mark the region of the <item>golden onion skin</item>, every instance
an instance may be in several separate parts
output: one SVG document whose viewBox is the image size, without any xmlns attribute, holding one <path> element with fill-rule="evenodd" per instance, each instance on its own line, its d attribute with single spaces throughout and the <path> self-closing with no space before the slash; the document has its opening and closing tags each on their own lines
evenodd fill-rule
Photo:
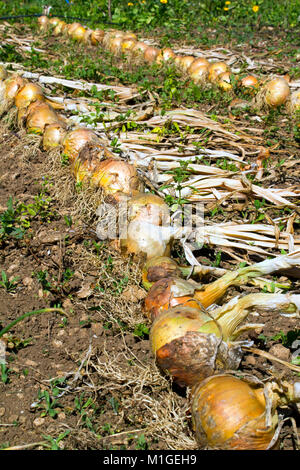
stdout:
<svg viewBox="0 0 300 470">
<path fill-rule="evenodd" d="M 128 221 L 137 220 L 141 220 L 159 226 L 165 225 L 169 223 L 169 208 L 163 199 L 160 197 L 151 193 L 140 193 L 131 198 L 128 203 Z"/>
<path fill-rule="evenodd" d="M 58 115 L 52 107 L 48 104 L 40 101 L 36 101 L 29 106 L 27 115 L 26 120 L 26 124 L 27 132 L 37 134 L 43 134 L 46 125 L 60 122 L 61 121 Z"/>
<path fill-rule="evenodd" d="M 167 61 L 175 59 L 176 55 L 171 48 L 164 48 L 166 49 L 162 49 L 159 55 L 157 56 L 156 61 L 157 64 L 161 64 Z"/>
<path fill-rule="evenodd" d="M 208 71 L 208 80 L 211 82 L 216 82 L 219 77 L 218 77 L 221 73 L 228 72 L 229 72 L 229 68 L 225 62 L 219 61 L 220 62 L 215 62 L 210 64 Z"/>
<path fill-rule="evenodd" d="M 26 82 L 17 74 L 13 74 L 13 75 L 1 82 L 0 83 L 0 116 L 12 106 L 15 98 L 20 89 L 24 86 Z"/>
<path fill-rule="evenodd" d="M 90 40 L 91 44 L 95 46 L 99 45 L 99 43 L 102 43 L 104 37 L 104 33 L 105 34 L 103 30 L 96 30 L 91 32 Z"/>
<path fill-rule="evenodd" d="M 262 387 L 259 388 L 233 376 L 224 374 L 207 378 L 193 387 L 191 408 L 193 427 L 196 435 L 196 439 L 200 446 L 216 450 L 268 450 L 275 433 L 278 421 L 277 412 L 273 411 L 271 426 L 266 426 L 266 412 L 265 401 Z"/>
<path fill-rule="evenodd" d="M 61 145 L 64 138 L 66 134 L 65 126 L 64 126 L 60 123 L 53 123 L 45 126 L 44 132 L 43 135 L 43 150 L 48 151 Z"/>
<path fill-rule="evenodd" d="M 188 73 L 193 81 L 194 82 L 197 84 L 204 83 L 207 81 L 208 73 L 208 66 L 204 64 L 200 65 L 199 64 L 197 68 L 193 68 L 191 72 L 191 67 L 189 67 L 188 72 Z"/>
<path fill-rule="evenodd" d="M 181 56 L 177 62 L 176 62 L 179 66 L 183 71 L 187 72 L 195 60 L 195 57 L 193 56 Z"/>
<path fill-rule="evenodd" d="M 102 188 L 106 194 L 111 196 L 117 200 L 124 195 L 131 196 L 138 192 L 141 184 L 135 166 L 124 161 L 113 158 L 109 158 L 101 162 L 91 177 L 91 183 L 96 186 Z"/>
<path fill-rule="evenodd" d="M 144 53 L 144 59 L 147 63 L 151 64 L 155 62 L 158 55 L 159 55 L 160 51 L 161 50 L 152 46 L 148 46 Z"/>
<path fill-rule="evenodd" d="M 43 15 L 38 18 L 38 22 L 40 29 L 40 30 L 44 31 L 47 30 L 49 22 L 49 20 L 47 16 Z"/>
<path fill-rule="evenodd" d="M 178 279 L 181 283 L 189 285 L 188 281 L 185 281 L 179 278 L 171 277 L 160 279 L 153 284 L 148 293 L 145 299 L 144 304 L 144 310 L 147 316 L 153 321 L 161 312 L 173 307 L 183 304 L 193 308 L 200 309 L 200 304 L 195 301 L 192 295 L 187 295 L 183 293 L 181 296 L 179 291 L 177 295 L 172 293 L 172 286 L 178 284 Z M 193 287 L 191 284 L 191 291 L 193 291 Z"/>
<path fill-rule="evenodd" d="M 32 102 L 37 101 L 42 101 L 46 98 L 44 98 L 44 93 L 42 89 L 38 84 L 34 83 L 28 83 L 23 87 L 22 87 L 15 97 L 15 104 L 18 109 L 27 108 Z"/>
<path fill-rule="evenodd" d="M 202 68 L 202 66 L 206 66 L 208 68 L 210 64 L 208 60 L 203 57 L 199 57 L 193 61 L 188 69 L 188 73 L 191 74 L 195 72 L 199 67 Z"/>
<path fill-rule="evenodd" d="M 64 154 L 68 157 L 71 162 L 75 160 L 82 148 L 88 143 L 100 143 L 100 140 L 96 134 L 92 130 L 85 128 L 77 128 L 67 133 L 63 141 L 63 148 Z"/>
<path fill-rule="evenodd" d="M 285 79 L 281 78 L 276 78 L 266 83 L 265 88 L 265 101 L 268 106 L 272 108 L 282 105 L 286 102 L 290 95 L 290 89 L 288 83 Z"/>
<path fill-rule="evenodd" d="M 236 370 L 239 366 L 242 355 L 241 349 L 238 345 L 232 346 L 221 340 L 221 333 L 217 324 L 206 314 L 202 310 L 186 306 L 180 305 L 161 312 L 155 319 L 150 330 L 150 340 L 151 348 L 157 364 L 160 369 L 172 377 L 175 382 L 181 387 L 192 386 L 201 380 L 214 374 L 218 371 L 225 370 Z"/>
<path fill-rule="evenodd" d="M 152 287 L 154 283 L 162 279 L 169 277 L 181 277 L 181 271 L 176 262 L 172 258 L 160 256 L 155 257 L 150 259 L 144 266 L 142 272 L 142 281 L 144 288 L 148 290 Z"/>
<path fill-rule="evenodd" d="M 227 91 L 232 90 L 232 86 L 231 81 L 230 72 L 226 71 L 228 72 L 223 72 L 217 76 L 217 83 L 218 87 L 225 91 Z"/>
<path fill-rule="evenodd" d="M 257 90 L 259 86 L 259 82 L 257 78 L 255 76 L 251 75 L 247 75 L 247 76 L 242 78 L 239 84 L 241 88 L 242 88 L 244 92 L 253 93 Z"/>
</svg>

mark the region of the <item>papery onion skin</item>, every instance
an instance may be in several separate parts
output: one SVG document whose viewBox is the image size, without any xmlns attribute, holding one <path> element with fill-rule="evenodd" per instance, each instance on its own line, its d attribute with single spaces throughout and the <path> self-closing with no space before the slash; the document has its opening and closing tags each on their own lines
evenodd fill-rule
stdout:
<svg viewBox="0 0 300 470">
<path fill-rule="evenodd" d="M 66 133 L 65 126 L 64 126 L 60 123 L 53 123 L 45 126 L 44 132 L 43 135 L 43 150 L 48 151 L 61 145 L 64 137 L 65 137 Z"/>
<path fill-rule="evenodd" d="M 198 57 L 200 58 L 195 59 L 192 63 L 188 69 L 188 73 L 191 75 L 194 72 L 200 67 L 205 66 L 208 68 L 210 64 L 208 60 L 203 57 Z"/>
<path fill-rule="evenodd" d="M 72 34 L 70 34 L 73 40 L 81 42 L 84 40 L 87 29 L 80 25 L 75 30 L 70 33 Z"/>
<path fill-rule="evenodd" d="M 286 102 L 290 95 L 290 89 L 288 84 L 286 80 L 282 78 L 275 78 L 266 83 L 265 88 L 265 101 L 268 106 L 272 108 L 282 105 Z"/>
<path fill-rule="evenodd" d="M 27 108 L 32 102 L 37 101 L 44 101 L 44 93 L 42 89 L 38 84 L 34 83 L 28 83 L 23 87 L 22 87 L 15 97 L 15 105 L 18 109 Z"/>
<path fill-rule="evenodd" d="M 290 104 L 289 108 L 291 113 L 295 113 L 300 110 L 300 90 L 295 90 L 291 95 L 290 100 Z"/>
<path fill-rule="evenodd" d="M 152 321 L 163 311 L 167 310 L 172 307 L 183 304 L 193 308 L 200 309 L 200 303 L 193 299 L 193 287 L 191 284 L 191 292 L 188 296 L 184 291 L 184 284 L 189 285 L 188 281 L 181 280 L 181 278 L 169 277 L 167 278 L 163 278 L 155 282 L 150 289 L 145 299 L 144 306 L 144 310 L 147 315 Z M 178 294 L 173 294 L 172 289 L 173 285 L 179 284 L 183 283 L 182 295 L 180 295 L 180 284 L 178 287 Z"/>
<path fill-rule="evenodd" d="M 175 59 L 176 55 L 171 48 L 164 48 L 166 49 L 162 49 L 159 55 L 157 56 L 156 61 L 157 64 L 160 64 L 166 61 L 173 60 Z"/>
<path fill-rule="evenodd" d="M 143 55 L 146 50 L 149 46 L 143 42 L 139 41 L 138 40 L 132 49 L 132 53 L 136 55 Z"/>
<path fill-rule="evenodd" d="M 91 44 L 95 46 L 99 45 L 99 43 L 102 43 L 104 37 L 104 33 L 105 34 L 103 30 L 93 30 L 90 37 Z"/>
<path fill-rule="evenodd" d="M 209 316 L 200 310 L 186 306 L 179 305 L 161 313 L 156 317 L 152 325 L 150 333 L 150 340 L 151 348 L 158 366 L 162 371 L 171 376 L 180 387 L 191 386 L 209 376 L 213 375 L 216 371 L 225 369 L 232 370 L 236 370 L 239 365 L 241 358 L 241 353 L 238 347 L 231 347 L 220 338 L 220 332 L 217 324 L 211 320 Z"/>
<path fill-rule="evenodd" d="M 0 83 L 0 116 L 12 106 L 13 106 L 14 99 L 20 89 L 24 86 L 26 82 L 18 74 L 14 74 Z"/>
<path fill-rule="evenodd" d="M 43 15 L 38 18 L 38 23 L 40 27 L 41 30 L 46 30 L 48 27 L 49 22 L 49 18 L 47 16 Z"/>
<path fill-rule="evenodd" d="M 91 184 L 102 188 L 106 194 L 113 196 L 117 200 L 124 195 L 131 196 L 138 192 L 141 184 L 135 166 L 124 161 L 113 158 L 109 158 L 99 164 L 96 171 L 91 175 Z"/>
<path fill-rule="evenodd" d="M 191 70 L 190 72 L 191 66 L 188 70 L 188 73 L 191 78 L 193 81 L 193 82 L 197 84 L 204 83 L 207 81 L 208 73 L 208 66 L 204 65 L 198 65 L 198 67 L 193 69 L 192 73 Z"/>
<path fill-rule="evenodd" d="M 96 143 L 100 143 L 100 140 L 96 134 L 92 130 L 85 128 L 77 128 L 67 133 L 63 141 L 63 150 L 64 154 L 68 157 L 70 161 L 74 161 L 79 154 L 80 150 L 88 143 L 92 142 Z"/>
<path fill-rule="evenodd" d="M 81 27 L 83 26 L 79 23 L 71 23 L 73 24 L 69 24 L 68 27 L 67 32 L 68 36 L 71 36 L 76 29 L 80 27 Z"/>
<path fill-rule="evenodd" d="M 239 84 L 244 90 L 245 92 L 249 92 L 252 93 L 256 90 L 257 90 L 259 86 L 259 82 L 257 78 L 255 76 L 251 75 L 247 75 L 247 76 L 242 78 Z"/>
<path fill-rule="evenodd" d="M 266 411 L 263 387 L 252 386 L 244 381 L 229 375 L 218 375 L 207 378 L 195 386 L 192 391 L 192 421 L 197 440 L 201 447 L 217 450 L 267 450 L 275 433 L 278 422 L 278 417 L 276 411 L 273 412 L 271 425 L 266 426 Z"/>
<path fill-rule="evenodd" d="M 148 46 L 144 53 L 144 59 L 146 62 L 151 64 L 155 62 L 156 59 L 160 52 L 160 49 L 156 48 L 152 46 Z"/>
<path fill-rule="evenodd" d="M 121 45 L 121 49 L 123 53 L 125 53 L 132 50 L 134 47 L 136 43 L 136 40 L 134 39 L 129 38 L 127 39 L 122 39 Z"/>
<path fill-rule="evenodd" d="M 193 56 L 182 56 L 177 62 L 178 65 L 182 70 L 187 72 L 188 70 L 191 66 L 195 60 L 195 57 Z"/>
<path fill-rule="evenodd" d="M 60 18 L 56 17 L 51 17 L 53 18 L 50 18 L 48 23 L 52 26 L 55 26 L 61 21 Z"/>
<path fill-rule="evenodd" d="M 225 91 L 233 90 L 232 89 L 232 88 L 230 72 L 223 72 L 217 76 L 217 83 L 218 87 Z"/>
<path fill-rule="evenodd" d="M 29 106 L 27 115 L 26 119 L 26 123 L 27 133 L 42 134 L 46 125 L 55 123 L 60 122 L 60 118 L 53 108 L 48 104 L 44 102 L 36 101 Z"/>
<path fill-rule="evenodd" d="M 115 54 L 117 54 L 121 52 L 122 48 L 122 44 L 123 38 L 121 37 L 115 37 L 110 40 L 108 48 L 109 48 L 109 50 Z"/>
<path fill-rule="evenodd" d="M 208 71 L 208 78 L 210 82 L 215 82 L 218 78 L 219 75 L 224 72 L 228 72 L 229 71 L 229 67 L 228 66 L 225 62 L 219 61 L 220 62 L 215 62 L 210 64 Z"/>
<path fill-rule="evenodd" d="M 99 143 L 91 142 L 87 142 L 80 150 L 77 156 L 72 165 L 72 170 L 75 176 L 76 182 L 79 183 L 83 182 L 87 184 L 92 184 L 91 180 L 93 176 L 97 171 L 102 161 L 109 158 L 114 158 L 113 154 L 103 145 Z"/>
<path fill-rule="evenodd" d="M 162 279 L 169 277 L 181 277 L 181 271 L 176 262 L 172 258 L 156 256 L 148 261 L 144 266 L 142 272 L 142 281 L 144 288 L 148 290 L 152 287 L 154 283 Z"/>
<path fill-rule="evenodd" d="M 170 223 L 170 216 L 169 207 L 162 198 L 154 194 L 150 193 L 140 193 L 131 198 L 128 203 L 128 221 L 139 220 L 153 224 L 158 226 L 167 225 Z"/>
</svg>

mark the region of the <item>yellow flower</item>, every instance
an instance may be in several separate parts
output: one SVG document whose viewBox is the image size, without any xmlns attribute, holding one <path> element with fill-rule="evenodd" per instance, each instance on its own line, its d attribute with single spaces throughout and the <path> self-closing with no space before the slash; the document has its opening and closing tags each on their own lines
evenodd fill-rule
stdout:
<svg viewBox="0 0 300 470">
<path fill-rule="evenodd" d="M 258 12 L 259 8 L 258 4 L 257 6 L 256 4 L 255 6 L 253 6 L 252 10 L 254 11 L 252 12 L 256 12 L 254 13 Z"/>
<path fill-rule="evenodd" d="M 166 4 L 168 1 L 169 0 L 160 0 L 161 3 Z"/>
<path fill-rule="evenodd" d="M 128 2 L 128 6 L 133 6 L 133 3 L 132 2 Z"/>
<path fill-rule="evenodd" d="M 224 11 L 228 11 L 230 9 L 228 7 L 224 7 Z"/>
<path fill-rule="evenodd" d="M 226 5 L 230 5 L 232 3 L 230 1 L 226 1 L 225 4 Z"/>
</svg>

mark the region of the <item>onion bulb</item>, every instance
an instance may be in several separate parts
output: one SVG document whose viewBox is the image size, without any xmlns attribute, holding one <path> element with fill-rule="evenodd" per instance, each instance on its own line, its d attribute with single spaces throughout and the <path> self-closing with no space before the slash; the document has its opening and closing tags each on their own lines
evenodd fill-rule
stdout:
<svg viewBox="0 0 300 470">
<path fill-rule="evenodd" d="M 208 60 L 203 57 L 198 57 L 200 58 L 195 59 L 190 66 L 188 70 L 188 72 L 190 75 L 198 69 L 198 67 L 206 66 L 208 68 L 210 64 Z"/>
<path fill-rule="evenodd" d="M 188 73 L 195 84 L 203 83 L 207 80 L 208 74 L 208 66 L 204 64 L 200 64 L 196 67 L 193 67 L 193 63 L 190 68 L 189 66 Z"/>
<path fill-rule="evenodd" d="M 131 198 L 128 202 L 127 218 L 129 223 L 126 232 L 121 237 L 121 249 L 124 254 L 143 254 L 149 259 L 155 256 L 169 256 L 171 247 L 173 234 L 169 222 L 169 208 L 162 198 L 150 193 L 142 193 Z"/>
<path fill-rule="evenodd" d="M 10 108 L 13 104 L 14 99 L 20 89 L 24 86 L 26 82 L 17 74 L 13 74 L 13 75 L 6 79 L 0 82 L 0 116 Z"/>
<path fill-rule="evenodd" d="M 191 386 L 221 369 L 237 370 L 242 356 L 240 345 L 230 345 L 227 338 L 222 338 L 222 327 L 210 316 L 199 309 L 186 305 L 176 306 L 160 313 L 154 320 L 150 333 L 150 342 L 153 355 L 159 368 L 173 378 L 176 383 L 181 386 Z"/>
<path fill-rule="evenodd" d="M 63 122 L 53 108 L 47 103 L 41 101 L 37 101 L 29 105 L 26 119 L 26 123 L 27 133 L 42 134 L 46 125 L 61 122 Z"/>
<path fill-rule="evenodd" d="M 149 46 L 146 43 L 139 41 L 138 40 L 132 49 L 132 53 L 135 55 L 143 55 L 146 50 Z"/>
<path fill-rule="evenodd" d="M 81 27 L 83 26 L 79 23 L 72 23 L 68 25 L 67 32 L 68 36 L 72 36 L 72 35 L 77 28 Z"/>
<path fill-rule="evenodd" d="M 142 279 L 143 287 L 148 291 L 153 285 L 153 284 L 161 279 L 171 277 L 181 277 L 181 272 L 178 265 L 173 259 L 168 257 L 156 256 L 145 263 L 142 272 Z"/>
<path fill-rule="evenodd" d="M 26 114 L 28 106 L 32 103 L 36 101 L 45 101 L 44 94 L 42 88 L 38 84 L 34 83 L 27 83 L 17 94 L 15 98 L 15 104 L 18 109 L 18 118 L 19 124 L 22 119 Z"/>
<path fill-rule="evenodd" d="M 91 177 L 91 184 L 102 188 L 105 194 L 110 196 L 117 201 L 124 195 L 131 196 L 140 190 L 140 181 L 135 166 L 126 162 L 125 161 L 113 158 L 108 158 L 100 163 L 92 174 Z"/>
<path fill-rule="evenodd" d="M 66 26 L 66 23 L 64 21 L 60 21 L 55 27 L 53 33 L 56 36 L 60 35 L 62 33 Z"/>
<path fill-rule="evenodd" d="M 257 78 L 255 76 L 251 75 L 247 75 L 247 76 L 243 78 L 240 82 L 240 86 L 244 89 L 244 91 L 252 92 L 253 93 L 259 86 L 259 82 Z"/>
<path fill-rule="evenodd" d="M 50 18 L 48 23 L 52 26 L 54 27 L 58 25 L 57 24 L 61 21 L 60 18 L 56 17 L 51 17 L 53 18 Z"/>
<path fill-rule="evenodd" d="M 48 29 L 47 28 L 49 23 L 49 18 L 47 16 L 43 15 L 38 18 L 38 22 L 40 29 L 40 30 L 44 31 Z"/>
<path fill-rule="evenodd" d="M 300 110 L 300 90 L 295 90 L 291 95 L 290 99 L 290 103 L 289 108 L 291 113 L 295 113 Z"/>
<path fill-rule="evenodd" d="M 84 146 L 88 143 L 100 143 L 100 140 L 96 134 L 92 130 L 85 128 L 77 128 L 67 133 L 62 143 L 63 145 L 63 151 L 65 155 L 71 160 L 69 161 L 74 161 L 76 157 L 78 157 L 79 153 Z"/>
<path fill-rule="evenodd" d="M 228 72 L 229 70 L 229 68 L 225 62 L 219 61 L 220 62 L 215 62 L 210 64 L 209 66 L 208 73 L 208 78 L 210 82 L 214 82 L 217 81 L 218 77 L 221 73 Z"/>
<path fill-rule="evenodd" d="M 265 96 L 265 103 L 270 107 L 278 107 L 286 102 L 290 95 L 290 89 L 288 84 L 286 80 L 280 77 L 279 78 L 275 78 L 266 83 L 264 88 Z"/>
<path fill-rule="evenodd" d="M 230 72 L 226 71 L 228 72 L 223 72 L 218 75 L 217 78 L 217 83 L 218 87 L 224 90 L 224 91 L 228 91 L 232 89 L 231 79 Z"/>
<path fill-rule="evenodd" d="M 179 277 L 166 277 L 168 278 L 163 278 L 155 282 L 150 289 L 145 299 L 144 308 L 147 315 L 152 321 L 163 311 L 181 304 L 184 304 L 197 309 L 200 309 L 200 303 L 193 299 L 193 295 L 196 287 L 190 282 L 184 280 Z"/>
<path fill-rule="evenodd" d="M 119 54 L 121 51 L 123 38 L 121 37 L 114 37 L 116 38 L 112 38 L 109 42 L 109 46 L 108 47 L 111 52 L 115 54 Z"/>
<path fill-rule="evenodd" d="M 121 49 L 123 53 L 128 52 L 126 51 L 131 51 L 134 47 L 136 43 L 136 40 L 131 38 L 123 38 L 121 42 Z"/>
<path fill-rule="evenodd" d="M 175 59 L 176 55 L 171 48 L 164 48 L 166 49 L 162 49 L 158 56 L 157 55 L 156 62 L 158 64 L 160 64 L 166 61 L 173 60 Z"/>
<path fill-rule="evenodd" d="M 61 123 L 53 123 L 45 126 L 44 132 L 43 135 L 43 150 L 48 151 L 61 145 L 64 137 L 65 137 L 66 133 L 65 126 Z"/>
<path fill-rule="evenodd" d="M 145 51 L 144 54 L 144 59 L 146 62 L 151 64 L 155 62 L 158 55 L 159 55 L 160 51 L 159 49 L 152 46 L 148 46 Z"/>
<path fill-rule="evenodd" d="M 103 30 L 98 30 L 100 29 L 92 31 L 90 38 L 91 44 L 95 46 L 96 46 L 103 41 L 104 35 L 105 34 Z"/>
<path fill-rule="evenodd" d="M 125 34 L 124 32 L 123 38 L 126 39 L 131 39 L 135 41 L 137 41 L 137 37 L 135 33 L 127 32 Z"/>
<path fill-rule="evenodd" d="M 191 66 L 195 60 L 195 57 L 193 56 L 181 56 L 177 62 L 178 66 L 184 71 L 188 71 L 188 70 Z"/>
<path fill-rule="evenodd" d="M 279 420 L 276 409 L 278 405 L 299 401 L 299 397 L 295 386 L 287 383 L 282 384 L 283 391 L 278 393 L 276 383 L 268 383 L 264 385 L 257 380 L 245 380 L 238 378 L 231 374 L 220 374 L 208 378 L 196 385 L 192 391 L 191 408 L 193 428 L 196 434 L 196 439 L 201 447 L 217 450 L 266 450 L 274 448 L 277 444 L 280 435 Z"/>
<path fill-rule="evenodd" d="M 87 30 L 82 26 L 80 25 L 74 30 L 70 33 L 70 37 L 71 36 L 73 40 L 77 41 L 82 42 L 84 41 Z"/>
</svg>

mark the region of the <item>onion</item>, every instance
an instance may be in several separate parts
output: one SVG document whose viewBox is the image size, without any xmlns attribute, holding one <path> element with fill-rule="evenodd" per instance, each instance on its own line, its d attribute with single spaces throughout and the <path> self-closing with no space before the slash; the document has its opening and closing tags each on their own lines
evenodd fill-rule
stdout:
<svg viewBox="0 0 300 470">
<path fill-rule="evenodd" d="M 208 68 L 210 64 L 208 60 L 207 59 L 203 57 L 198 57 L 200 58 L 195 59 L 190 66 L 188 70 L 188 72 L 190 75 L 194 72 L 200 67 L 205 66 Z"/>
<path fill-rule="evenodd" d="M 128 206 L 127 217 L 129 222 L 126 233 L 122 234 L 121 239 L 121 248 L 124 254 L 144 254 L 149 259 L 155 256 L 169 256 L 172 242 L 172 231 L 169 222 L 169 208 L 162 198 L 150 193 L 142 193 L 131 198 L 128 202 Z"/>
<path fill-rule="evenodd" d="M 126 51 L 131 51 L 134 47 L 136 43 L 136 40 L 131 38 L 126 39 L 123 38 L 121 42 L 121 49 L 123 53 L 128 52 Z"/>
<path fill-rule="evenodd" d="M 160 256 L 155 257 L 150 259 L 144 266 L 142 272 L 142 282 L 145 289 L 148 290 L 153 286 L 153 284 L 161 279 L 169 277 L 181 277 L 181 272 L 178 265 L 172 258 Z"/>
<path fill-rule="evenodd" d="M 73 40 L 81 42 L 84 41 L 85 35 L 87 31 L 84 27 L 80 25 L 74 30 L 70 33 L 70 37 L 71 36 Z"/>
<path fill-rule="evenodd" d="M 275 78 L 266 83 L 264 88 L 265 96 L 265 100 L 266 104 L 270 107 L 278 107 L 286 102 L 290 95 L 290 89 L 288 84 L 286 80 L 280 77 L 279 78 Z"/>
<path fill-rule="evenodd" d="M 132 53 L 136 55 L 143 55 L 146 50 L 149 46 L 143 42 L 138 41 L 134 46 L 132 49 Z"/>
<path fill-rule="evenodd" d="M 29 82 L 19 91 L 15 97 L 15 104 L 18 109 L 26 108 L 33 102 L 38 100 L 43 102 L 44 98 L 44 93 L 42 89 L 38 84 Z"/>
<path fill-rule="evenodd" d="M 48 24 L 49 24 L 49 20 L 48 17 L 43 15 L 38 18 L 38 22 L 39 26 L 42 31 L 47 30 Z"/>
<path fill-rule="evenodd" d="M 109 50 L 115 54 L 117 54 L 121 52 L 122 48 L 122 44 L 123 38 L 121 37 L 115 37 L 110 40 L 108 48 L 109 48 Z"/>
<path fill-rule="evenodd" d="M 79 23 L 73 23 L 68 25 L 67 32 L 68 36 L 71 36 L 77 28 L 81 27 L 83 26 Z"/>
<path fill-rule="evenodd" d="M 131 196 L 139 190 L 140 182 L 135 166 L 119 159 L 109 158 L 99 163 L 99 164 L 91 176 L 91 184 L 92 184 L 103 189 L 105 194 L 113 197 L 117 201 L 124 195 Z"/>
<path fill-rule="evenodd" d="M 92 45 L 96 46 L 103 41 L 104 35 L 105 34 L 103 30 L 95 30 L 91 32 L 90 40 Z"/>
<path fill-rule="evenodd" d="M 181 56 L 177 62 L 179 67 L 180 68 L 184 71 L 188 71 L 188 70 L 191 66 L 195 60 L 195 57 L 193 56 Z"/>
<path fill-rule="evenodd" d="M 37 101 L 28 106 L 28 111 L 26 121 L 26 127 L 28 132 L 36 134 L 42 134 L 46 125 L 61 122 L 63 122 L 59 117 L 53 108 L 47 103 L 41 101 Z"/>
<path fill-rule="evenodd" d="M 188 73 L 193 81 L 197 84 L 199 83 L 203 83 L 207 80 L 208 74 L 208 66 L 204 64 L 200 64 L 191 71 L 193 64 L 192 64 L 190 68 L 189 66 Z"/>
<path fill-rule="evenodd" d="M 13 75 L 3 81 L 0 82 L 0 116 L 10 108 L 13 104 L 14 99 L 20 89 L 24 86 L 26 82 L 17 74 L 13 74 Z"/>
<path fill-rule="evenodd" d="M 57 26 L 57 23 L 58 25 L 61 20 L 59 19 L 61 18 L 53 17 L 51 18 L 50 18 L 48 23 L 52 26 L 54 27 Z"/>
<path fill-rule="evenodd" d="M 45 126 L 44 132 L 43 135 L 43 148 L 46 152 L 62 144 L 63 138 L 65 137 L 66 133 L 65 127 L 63 124 L 59 123 L 53 123 Z"/>
<path fill-rule="evenodd" d="M 245 89 L 246 89 L 245 91 L 252 93 L 259 87 L 259 82 L 257 78 L 255 76 L 251 75 L 247 75 L 247 76 L 243 78 L 240 82 L 240 86 Z"/>
<path fill-rule="evenodd" d="M 229 70 L 229 68 L 225 62 L 220 61 L 218 62 L 217 62 L 210 64 L 208 71 L 208 78 L 210 82 L 215 82 L 220 74 L 224 72 L 228 72 Z"/>
<path fill-rule="evenodd" d="M 234 346 L 227 343 L 228 338 L 222 338 L 222 326 L 215 321 L 210 316 L 199 309 L 188 306 L 179 305 L 161 313 L 155 318 L 150 331 L 150 338 L 151 348 L 160 369 L 172 377 L 175 382 L 182 387 L 187 386 L 191 386 L 221 369 L 227 369 L 236 370 L 239 365 L 242 354 L 240 347 L 238 345 Z"/>
<path fill-rule="evenodd" d="M 300 90 L 297 90 L 293 92 L 290 97 L 290 103 L 289 108 L 291 113 L 295 113 L 300 110 Z"/>
<path fill-rule="evenodd" d="M 100 143 L 100 140 L 96 134 L 92 130 L 85 128 L 77 128 L 67 133 L 62 143 L 63 145 L 63 151 L 66 156 L 73 162 L 83 147 L 88 143 Z"/>
<path fill-rule="evenodd" d="M 148 46 L 144 53 L 144 60 L 148 63 L 152 64 L 156 59 L 160 52 L 160 50 L 159 49 L 152 46 Z"/>
<path fill-rule="evenodd" d="M 200 304 L 192 298 L 196 287 L 191 283 L 180 278 L 172 277 L 166 277 L 168 278 L 163 278 L 155 282 L 150 289 L 144 303 L 145 311 L 152 321 L 163 311 L 181 304 L 185 304 L 191 307 L 198 309 L 200 308 Z"/>
<path fill-rule="evenodd" d="M 153 224 L 158 226 L 167 225 L 169 222 L 169 208 L 163 199 L 160 197 L 151 193 L 141 193 L 133 197 L 132 197 L 128 203 L 128 221 L 139 220 Z"/>
<path fill-rule="evenodd" d="M 230 72 L 226 71 L 228 72 L 223 72 L 218 75 L 217 78 L 217 83 L 218 87 L 219 87 L 225 91 L 228 91 L 232 89 L 231 79 L 230 74 L 231 76 Z"/>
<path fill-rule="evenodd" d="M 285 393 L 278 394 L 276 383 L 268 383 L 264 385 L 256 380 L 251 383 L 250 379 L 246 381 L 229 374 L 221 374 L 206 379 L 195 386 L 192 391 L 192 401 L 191 405 L 192 421 L 197 440 L 201 447 L 217 450 L 266 450 L 274 448 L 277 444 L 280 433 L 278 415 L 276 409 L 278 405 L 300 400 L 295 391 L 296 387 L 284 382 Z"/>
<path fill-rule="evenodd" d="M 137 35 L 135 33 L 125 32 L 127 33 L 123 34 L 123 38 L 126 39 L 131 39 L 135 41 L 137 41 Z"/>
<path fill-rule="evenodd" d="M 176 55 L 171 48 L 164 48 L 166 49 L 162 49 L 158 56 L 157 55 L 156 62 L 158 64 L 160 64 L 166 61 L 175 59 Z"/>
<path fill-rule="evenodd" d="M 66 23 L 64 21 L 60 21 L 55 27 L 53 33 L 56 36 L 60 35 L 62 33 L 66 26 Z"/>
</svg>

